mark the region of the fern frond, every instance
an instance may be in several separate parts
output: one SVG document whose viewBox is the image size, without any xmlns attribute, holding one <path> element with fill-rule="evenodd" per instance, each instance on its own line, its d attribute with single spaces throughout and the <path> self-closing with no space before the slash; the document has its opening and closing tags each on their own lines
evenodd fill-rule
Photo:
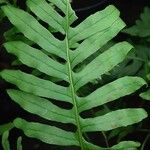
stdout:
<svg viewBox="0 0 150 150">
<path fill-rule="evenodd" d="M 140 19 L 136 20 L 136 24 L 133 26 L 124 30 L 123 32 L 124 32 L 133 36 L 137 36 L 143 38 L 148 38 L 146 39 L 150 38 L 150 9 L 149 7 L 145 7 L 144 10 L 144 11 L 142 14 L 141 12 Z"/>
<path fill-rule="evenodd" d="M 115 150 L 130 149 L 138 147 L 140 143 L 129 141 L 125 141 L 109 148 L 103 148 L 86 141 L 83 135 L 87 132 L 100 131 L 108 131 L 119 127 L 123 127 L 137 123 L 147 117 L 147 113 L 142 108 L 133 108 L 121 109 L 113 111 L 101 116 L 90 118 L 83 118 L 80 113 L 118 99 L 134 92 L 147 83 L 142 78 L 136 77 L 124 77 L 100 87 L 88 95 L 83 97 L 78 96 L 78 90 L 93 80 L 98 78 L 107 73 L 124 60 L 127 55 L 132 48 L 130 44 L 126 42 L 120 42 L 98 56 L 79 71 L 75 72 L 75 67 L 81 63 L 97 51 L 109 41 L 118 34 L 118 33 L 125 25 L 123 21 L 119 18 L 120 12 L 113 6 L 109 6 L 105 9 L 94 14 L 86 19 L 76 27 L 71 27 L 71 25 L 77 18 L 68 0 L 48 0 L 50 3 L 44 0 L 27 0 L 27 5 L 38 18 L 46 23 L 64 36 L 63 40 L 56 38 L 52 33 L 39 23 L 37 19 L 27 12 L 9 5 L 1 7 L 2 9 L 13 25 L 28 39 L 38 46 L 37 48 L 22 41 L 13 41 L 5 43 L 5 47 L 8 52 L 17 56 L 19 61 L 23 64 L 51 78 L 44 79 L 38 76 L 17 70 L 4 70 L 0 72 L 0 76 L 8 82 L 16 85 L 17 89 L 10 89 L 7 91 L 12 100 L 19 104 L 23 109 L 44 119 L 62 123 L 68 123 L 76 126 L 76 131 L 68 131 L 64 129 L 46 124 L 35 122 L 29 122 L 21 118 L 14 119 L 14 126 L 24 131 L 25 135 L 32 138 L 36 138 L 46 143 L 51 144 L 65 146 L 71 146 L 73 145 L 81 148 L 81 150 Z M 70 103 L 72 106 L 70 109 L 55 105 L 58 101 Z M 51 77 L 57 78 L 65 82 L 68 86 L 58 83 L 53 81 Z M 49 4 L 52 3 L 56 6 L 56 10 Z"/>
</svg>

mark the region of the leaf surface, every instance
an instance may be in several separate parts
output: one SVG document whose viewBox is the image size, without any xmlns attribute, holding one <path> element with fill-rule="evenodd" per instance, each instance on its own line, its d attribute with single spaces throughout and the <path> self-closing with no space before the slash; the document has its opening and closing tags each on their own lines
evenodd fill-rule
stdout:
<svg viewBox="0 0 150 150">
<path fill-rule="evenodd" d="M 150 90 L 147 90 L 147 91 L 140 94 L 140 98 L 141 97 L 146 100 L 150 100 Z"/>
<path fill-rule="evenodd" d="M 102 116 L 97 117 L 93 118 L 85 119 L 82 121 L 82 128 L 83 132 L 100 131 L 108 131 L 117 128 L 121 127 L 125 127 L 134 123 L 140 122 L 142 120 L 147 117 L 147 113 L 142 109 L 131 109 L 127 108 L 129 109 L 122 109 L 115 111 L 113 111 Z M 108 123 L 109 121 L 109 125 Z M 131 117 L 128 117 L 129 116 Z"/>
<path fill-rule="evenodd" d="M 52 53 L 60 57 L 65 59 L 65 54 L 63 50 L 60 48 L 63 46 L 63 42 L 60 41 L 55 38 L 54 37 L 49 31 L 45 28 L 32 16 L 26 12 L 17 8 L 13 7 L 8 5 L 9 6 L 2 7 L 2 9 L 7 16 L 11 22 L 13 24 L 17 27 L 19 31 L 23 33 L 26 37 L 32 41 L 33 41 L 38 44 L 41 48 L 45 49 L 47 52 Z"/>
<path fill-rule="evenodd" d="M 74 145 L 78 146 L 79 144 L 75 137 L 74 133 L 68 132 L 61 129 L 55 127 L 42 124 L 38 123 L 28 122 L 20 118 L 16 118 L 18 119 L 14 120 L 14 125 L 18 128 L 23 130 L 25 134 L 26 135 L 30 137 L 39 139 L 44 142 L 49 144 L 64 145 Z"/>
<path fill-rule="evenodd" d="M 19 137 L 17 140 L 17 150 L 22 150 L 22 142 L 21 144 L 22 140 L 22 137 Z"/>
<path fill-rule="evenodd" d="M 5 131 L 2 136 L 2 145 L 4 150 L 10 150 L 10 146 L 8 138 L 9 136 L 9 131 Z"/>
<path fill-rule="evenodd" d="M 115 37 L 120 30 L 126 25 L 124 23 L 119 17 L 118 20 L 117 20 L 111 24 L 110 25 L 109 27 L 104 30 L 101 30 L 103 31 L 97 33 L 92 36 L 91 36 L 82 42 L 75 51 L 74 50 L 71 56 L 71 60 L 72 64 L 73 67 L 77 65 L 78 64 L 83 61 L 95 52 L 103 46 L 114 37 Z"/>
<path fill-rule="evenodd" d="M 26 92 L 31 93 L 35 95 L 44 97 L 48 98 L 57 99 L 68 102 L 71 102 L 71 98 L 68 94 L 67 89 L 66 87 L 59 86 L 52 82 L 47 80 L 41 79 L 30 74 L 25 73 L 21 71 L 11 70 L 5 70 L 0 73 L 3 78 L 7 81 L 13 84 L 14 84 L 20 89 Z"/>
<path fill-rule="evenodd" d="M 69 45 L 71 45 L 77 42 L 87 38 L 95 34 L 108 28 L 113 22 L 119 18 L 119 12 L 114 6 L 110 5 L 102 11 L 96 13 L 92 15 L 86 19 L 75 28 L 70 28 L 68 36 L 69 40 Z"/>
<path fill-rule="evenodd" d="M 75 89 L 77 90 L 84 85 L 90 81 L 99 77 L 104 74 L 108 72 L 118 64 L 123 61 L 128 53 L 132 48 L 132 46 L 126 42 L 122 42 L 115 45 L 108 50 L 97 57 L 83 69 L 83 70 L 76 74 L 75 85 Z"/>
<path fill-rule="evenodd" d="M 9 90 L 7 91 L 10 97 L 24 109 L 29 112 L 35 114 L 44 118 L 48 120 L 51 120 L 66 123 L 75 123 L 75 121 L 73 117 L 73 112 L 70 110 L 68 110 L 62 109 L 53 104 L 46 99 L 35 96 L 34 95 L 23 92 L 16 90 Z"/>
<path fill-rule="evenodd" d="M 24 64 L 29 65 L 27 66 L 35 68 L 44 73 L 50 76 L 56 77 L 68 81 L 68 78 L 66 72 L 66 66 L 59 63 L 55 61 L 49 57 L 40 50 L 33 48 L 30 46 L 24 43 L 19 41 L 14 41 L 16 42 L 9 42 L 4 45 L 8 52 L 16 55 L 17 57 L 18 55 L 19 61 L 20 61 Z"/>
<path fill-rule="evenodd" d="M 107 84 L 100 88 L 95 91 L 86 97 L 78 99 L 79 103 L 79 109 L 81 112 L 85 110 L 90 109 L 94 107 L 102 105 L 112 101 L 116 100 L 121 97 L 128 95 L 139 89 L 142 86 L 146 84 L 146 82 L 142 79 L 138 77 L 122 77 L 108 84 Z M 118 91 L 119 89 L 119 93 Z"/>
<path fill-rule="evenodd" d="M 62 16 L 61 16 L 55 11 L 53 7 L 44 0 L 28 0 L 27 3 L 28 7 L 42 20 L 47 23 L 52 27 L 58 31 L 59 31 L 63 33 L 64 33 L 64 29 L 62 25 L 64 20 Z"/>
</svg>

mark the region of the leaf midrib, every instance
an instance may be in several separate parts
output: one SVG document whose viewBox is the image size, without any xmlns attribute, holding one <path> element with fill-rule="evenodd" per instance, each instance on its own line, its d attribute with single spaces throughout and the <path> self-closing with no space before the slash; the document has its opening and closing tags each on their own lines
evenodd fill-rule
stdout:
<svg viewBox="0 0 150 150">
<path fill-rule="evenodd" d="M 70 55 L 69 51 L 70 53 L 69 44 L 69 38 L 68 34 L 69 28 L 69 5 L 67 2 L 66 13 L 66 39 L 65 37 L 66 49 L 67 60 L 68 68 L 68 72 L 70 84 L 72 98 L 73 104 L 74 107 L 73 107 L 75 115 L 76 124 L 77 128 L 77 134 L 79 142 L 81 149 L 81 150 L 85 150 L 83 142 L 82 132 L 81 130 L 79 111 L 77 106 L 77 102 L 76 97 L 74 85 L 73 81 L 73 77 L 71 63 Z"/>
</svg>

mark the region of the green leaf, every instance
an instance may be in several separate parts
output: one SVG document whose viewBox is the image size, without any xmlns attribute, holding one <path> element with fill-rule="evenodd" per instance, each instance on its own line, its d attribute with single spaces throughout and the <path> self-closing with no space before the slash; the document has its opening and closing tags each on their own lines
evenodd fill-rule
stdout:
<svg viewBox="0 0 150 150">
<path fill-rule="evenodd" d="M 119 18 L 119 11 L 113 6 L 111 5 L 107 7 L 107 8 L 100 12 L 98 12 L 92 15 L 86 19 L 75 28 L 70 28 L 68 34 L 69 41 L 69 45 L 71 45 L 77 42 L 92 36 L 92 35 L 96 34 L 100 32 L 102 32 L 108 28 Z"/>
<path fill-rule="evenodd" d="M 5 16 L 2 10 L 0 10 L 0 23 L 2 21 Z"/>
<path fill-rule="evenodd" d="M 4 33 L 5 40 L 8 41 L 15 41 L 19 40 L 23 41 L 23 42 L 28 44 L 31 45 L 34 43 L 22 35 L 19 31 L 20 30 L 16 30 L 18 29 L 14 27 L 10 29 Z"/>
<path fill-rule="evenodd" d="M 144 11 L 140 16 L 140 19 L 135 22 L 137 23 L 133 26 L 124 30 L 123 32 L 124 32 L 133 36 L 146 37 L 150 37 L 150 8 L 146 7 L 145 6 Z"/>
<path fill-rule="evenodd" d="M 26 135 L 30 137 L 39 139 L 44 142 L 50 144 L 64 145 L 74 145 L 78 146 L 79 144 L 76 138 L 74 133 L 68 132 L 64 130 L 54 127 L 38 123 L 34 123 L 30 122 L 30 123 L 22 119 L 18 118 L 14 120 L 14 125 L 18 128 L 23 130 L 25 134 Z"/>
<path fill-rule="evenodd" d="M 136 148 L 140 147 L 140 143 L 138 142 L 128 141 L 125 141 L 121 142 L 109 148 L 105 148 L 99 147 L 90 143 L 87 143 L 86 141 L 86 147 L 87 145 L 86 150 L 139 150 Z"/>
<path fill-rule="evenodd" d="M 3 78 L 7 81 L 18 86 L 18 88 L 26 92 L 31 93 L 35 95 L 44 97 L 48 98 L 52 98 L 64 101 L 71 102 L 71 98 L 68 94 L 67 88 L 62 86 L 57 85 L 50 81 L 45 80 L 23 72 L 22 71 L 10 70 L 5 70 L 0 73 Z"/>
<path fill-rule="evenodd" d="M 63 17 L 62 17 L 55 11 L 53 7 L 48 4 L 45 0 L 28 0 L 27 3 L 28 7 L 42 20 L 47 23 L 52 27 L 58 31 L 62 32 L 63 33 L 65 32 L 63 27 L 62 26 L 63 21 L 64 21 Z"/>
<path fill-rule="evenodd" d="M 146 82 L 142 79 L 138 77 L 123 77 L 121 78 L 116 80 L 108 84 L 107 84 L 100 88 L 95 91 L 86 97 L 82 98 L 79 98 L 78 102 L 79 104 L 79 111 L 81 112 L 85 110 L 90 109 L 97 106 L 105 104 L 112 101 L 117 100 L 117 99 L 130 94 L 137 90 L 142 86 L 146 84 Z M 119 93 L 118 91 L 119 89 Z M 93 100 L 94 98 L 94 102 Z"/>
<path fill-rule="evenodd" d="M 59 63 L 50 58 L 45 54 L 41 51 L 37 49 L 33 48 L 30 46 L 24 43 L 19 41 L 14 41 L 16 42 L 9 42 L 4 45 L 8 52 L 17 55 L 15 56 L 19 56 L 19 61 L 20 61 L 24 64 L 29 65 L 27 66 L 35 68 L 44 73 L 50 76 L 56 77 L 68 81 L 68 78 L 66 72 L 66 66 Z"/>
<path fill-rule="evenodd" d="M 120 143 L 114 146 L 113 147 L 114 150 L 123 150 L 121 149 L 127 150 L 125 149 L 130 150 L 139 150 L 136 148 L 140 147 L 140 143 L 139 142 L 125 141 L 124 142 L 120 142 Z"/>
<path fill-rule="evenodd" d="M 45 28 L 32 16 L 28 13 L 24 11 L 9 5 L 6 6 L 3 6 L 2 9 L 7 16 L 11 22 L 13 24 L 17 27 L 19 31 L 23 33 L 27 38 L 36 43 L 48 52 L 59 56 L 65 59 L 65 53 L 63 49 L 62 51 L 63 43 L 55 38 L 54 37 L 49 31 Z"/>
<path fill-rule="evenodd" d="M 21 141 L 22 143 L 22 138 L 20 136 L 17 140 L 17 150 L 22 150 L 22 146 Z"/>
<path fill-rule="evenodd" d="M 127 54 L 132 48 L 132 46 L 126 42 L 122 42 L 115 45 L 108 50 L 97 57 L 90 63 L 81 71 L 79 73 L 75 74 L 76 78 L 75 83 L 75 89 L 77 90 L 84 85 L 90 81 L 97 78 L 106 73 L 112 69 L 118 64 L 124 60 Z"/>
<path fill-rule="evenodd" d="M 50 2 L 60 9 L 68 18 L 68 24 L 71 25 L 77 18 L 76 14 L 75 13 L 71 7 L 69 4 L 68 6 L 69 0 L 60 0 L 62 1 L 58 0 L 47 0 Z M 66 10 L 67 8 L 67 12 Z"/>
<path fill-rule="evenodd" d="M 140 98 L 141 97 L 146 100 L 150 100 L 150 90 L 147 90 L 147 91 L 140 94 Z"/>
<path fill-rule="evenodd" d="M 71 62 L 72 60 L 72 64 L 73 68 L 75 66 L 86 59 L 87 58 L 94 53 L 103 46 L 110 40 L 117 35 L 118 32 L 123 28 L 124 28 L 125 25 L 123 21 L 119 18 L 119 19 L 114 22 L 114 23 L 109 25 L 109 27 L 104 30 L 101 30 L 103 31 L 97 33 L 85 40 L 79 45 L 75 51 L 73 51 L 71 57 L 72 55 Z"/>
<path fill-rule="evenodd" d="M 13 123 L 9 122 L 11 123 L 3 124 L 5 125 L 0 125 L 0 135 L 1 135 L 6 131 L 10 130 L 14 127 Z"/>
<path fill-rule="evenodd" d="M 9 131 L 5 131 L 2 136 L 2 145 L 4 150 L 10 150 L 10 147 L 8 139 L 9 135 Z"/>
<path fill-rule="evenodd" d="M 4 3 L 8 3 L 8 0 L 1 0 L 0 3 L 0 4 Z"/>
<path fill-rule="evenodd" d="M 120 141 L 124 138 L 129 134 L 133 132 L 135 130 L 134 127 L 135 126 L 128 126 L 127 128 L 125 127 L 121 128 L 117 128 L 117 129 L 111 131 L 108 136 L 108 140 L 112 139 L 116 137 L 117 137 L 117 141 Z"/>
<path fill-rule="evenodd" d="M 51 120 L 66 123 L 75 123 L 75 121 L 73 117 L 73 114 L 72 110 L 68 110 L 62 109 L 53 104 L 49 101 L 46 99 L 38 97 L 34 95 L 23 92 L 16 90 L 9 90 L 7 91 L 10 97 L 24 109 L 29 112 L 35 114 L 44 118 L 48 120 Z"/>
<path fill-rule="evenodd" d="M 146 112 L 142 109 L 121 109 L 119 110 L 113 111 L 102 116 L 97 117 L 93 118 L 85 119 L 81 120 L 82 122 L 82 131 L 84 132 L 101 131 L 108 131 L 117 128 L 121 127 L 125 127 L 134 123 L 140 122 L 142 120 L 148 116 Z M 128 117 L 129 115 L 130 117 L 130 118 Z M 109 124 L 107 123 L 110 122 Z"/>
</svg>

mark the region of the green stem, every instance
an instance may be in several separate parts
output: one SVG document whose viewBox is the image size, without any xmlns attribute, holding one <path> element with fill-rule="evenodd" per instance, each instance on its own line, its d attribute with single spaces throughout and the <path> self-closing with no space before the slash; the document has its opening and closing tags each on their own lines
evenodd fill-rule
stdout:
<svg viewBox="0 0 150 150">
<path fill-rule="evenodd" d="M 106 145 L 107 148 L 109 148 L 109 145 L 107 137 L 105 133 L 106 132 L 101 131 L 103 132 L 101 132 L 104 138 Z"/>
<path fill-rule="evenodd" d="M 149 132 L 150 134 L 150 129 L 139 129 L 136 131 L 145 132 Z"/>
<path fill-rule="evenodd" d="M 141 147 L 141 150 L 144 150 L 144 148 L 147 142 L 150 137 L 150 134 L 148 134 L 145 139 Z"/>
<path fill-rule="evenodd" d="M 131 59 L 141 61 L 146 62 L 148 61 L 141 58 L 132 56 L 127 56 L 128 59 Z"/>
<path fill-rule="evenodd" d="M 67 59 L 68 71 L 70 86 L 72 98 L 74 107 L 75 118 L 77 127 L 77 134 L 81 149 L 81 150 L 85 150 L 83 142 L 83 138 L 81 128 L 79 115 L 79 111 L 78 110 L 76 96 L 74 86 L 73 79 L 73 75 L 70 58 L 70 52 L 69 54 L 70 50 L 69 48 L 68 33 L 69 26 L 68 9 L 69 5 L 67 2 L 67 6 L 66 21 L 66 37 L 65 39 L 66 45 Z"/>
</svg>

